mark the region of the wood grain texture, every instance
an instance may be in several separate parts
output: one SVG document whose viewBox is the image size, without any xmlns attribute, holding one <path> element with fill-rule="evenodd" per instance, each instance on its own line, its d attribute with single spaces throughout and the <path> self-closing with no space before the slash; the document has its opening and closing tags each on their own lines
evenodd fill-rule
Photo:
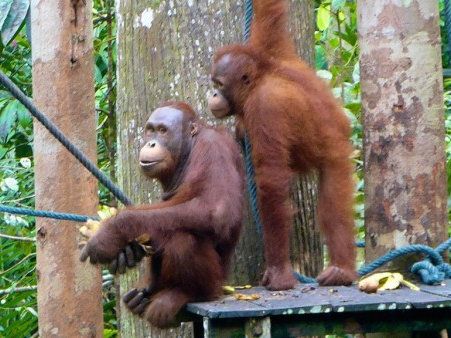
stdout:
<svg viewBox="0 0 451 338">
<path fill-rule="evenodd" d="M 33 99 L 36 106 L 48 116 L 72 142 L 76 145 L 95 163 L 96 159 L 96 120 L 94 96 L 91 1 L 48 1 L 32 0 L 31 5 L 33 76 Z M 100 268 L 79 261 L 79 242 L 82 238 L 78 230 L 80 223 L 39 218 L 36 220 L 37 238 L 37 261 L 39 337 L 103 337 L 102 297 L 101 288 L 102 284 Z M 98 201 L 96 180 L 42 125 L 34 121 L 34 146 L 36 209 L 50 210 L 89 215 L 95 214 Z"/>
<path fill-rule="evenodd" d="M 394 1 L 385 0 L 376 2 L 359 0 L 358 6 L 361 83 L 364 132 L 366 260 L 370 261 L 392 249 L 415 243 L 425 244 L 434 246 L 446 239 L 447 219 L 447 181 L 445 165 L 445 136 L 443 106 L 443 94 L 438 2 L 432 0 Z M 387 267 L 399 270 L 408 269 L 415 257 L 396 261 Z"/>
</svg>

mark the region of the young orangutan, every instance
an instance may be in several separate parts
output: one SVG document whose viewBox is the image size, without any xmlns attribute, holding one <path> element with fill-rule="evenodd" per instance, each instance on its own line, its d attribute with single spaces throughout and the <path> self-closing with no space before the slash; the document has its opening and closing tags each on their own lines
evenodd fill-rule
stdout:
<svg viewBox="0 0 451 338">
<path fill-rule="evenodd" d="M 349 139 L 350 123 L 326 84 L 298 57 L 287 29 L 287 19 L 288 4 L 286 0 L 254 0 L 254 15 L 249 42 L 245 44 L 226 46 L 217 51 L 214 57 L 211 78 L 216 89 L 209 101 L 210 108 L 216 117 L 221 118 L 231 115 L 236 115 L 238 131 L 245 129 L 252 145 L 252 158 L 254 163 L 260 208 L 264 231 L 266 269 L 262 283 L 270 290 L 282 290 L 291 288 L 296 284 L 289 259 L 289 235 L 292 218 L 288 201 L 290 184 L 295 173 L 305 173 L 315 168 L 319 173 L 319 187 L 318 216 L 320 225 L 325 235 L 330 255 L 330 265 L 317 277 L 320 285 L 348 285 L 357 277 L 355 270 L 355 259 L 353 209 L 353 197 L 354 183 L 352 178 L 353 168 L 350 157 L 352 149 Z"/>
</svg>

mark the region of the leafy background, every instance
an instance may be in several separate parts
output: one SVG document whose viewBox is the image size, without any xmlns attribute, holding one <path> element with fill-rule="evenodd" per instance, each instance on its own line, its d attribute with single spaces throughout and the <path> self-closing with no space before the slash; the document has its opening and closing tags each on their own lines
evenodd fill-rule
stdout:
<svg viewBox="0 0 451 338">
<path fill-rule="evenodd" d="M 357 188 L 355 210 L 356 225 L 361 239 L 363 238 L 363 190 L 362 133 L 358 57 L 359 51 L 357 38 L 355 1 L 337 0 L 316 0 L 315 4 L 317 29 L 315 35 L 316 67 L 320 76 L 330 81 L 335 95 L 343 100 L 346 112 L 352 122 L 353 129 L 352 140 L 356 149 L 355 159 L 357 166 Z M 32 151 L 33 135 L 32 119 L 25 108 L 12 98 L 8 92 L 0 89 L 0 204 L 34 208 L 33 157 Z M 95 81 L 97 121 L 98 166 L 115 181 L 116 130 L 115 125 L 116 73 L 116 50 L 114 8 L 114 0 L 94 0 L 94 17 Z M 7 239 L 0 237 L 0 337 L 37 337 L 37 320 L 36 291 L 13 292 L 11 288 L 36 286 L 35 263 L 35 246 L 33 241 Z M 0 0 L 0 69 L 16 83 L 27 95 L 31 96 L 31 51 L 29 31 L 29 0 Z M 0 218 L 0 235 L 10 235 L 31 239 L 35 237 L 34 218 L 2 214 Z M 116 337 L 115 300 L 111 281 L 106 281 L 104 291 L 105 337 Z M 447 172 L 451 183 L 451 77 L 444 80 L 445 92 L 445 102 L 447 159 Z M 446 35 L 444 31 L 444 20 L 442 20 L 443 64 L 446 69 L 451 67 Z M 115 205 L 116 201 L 103 187 L 99 186 L 100 202 L 105 205 Z M 440 0 L 440 7 L 443 13 L 444 0 Z"/>
</svg>

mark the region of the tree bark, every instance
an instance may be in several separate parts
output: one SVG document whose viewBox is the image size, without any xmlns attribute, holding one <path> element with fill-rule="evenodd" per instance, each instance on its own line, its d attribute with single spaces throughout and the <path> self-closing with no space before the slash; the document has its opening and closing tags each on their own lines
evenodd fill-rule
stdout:
<svg viewBox="0 0 451 338">
<path fill-rule="evenodd" d="M 96 158 L 96 120 L 94 98 L 91 1 L 59 1 L 33 0 L 31 4 L 31 11 L 33 55 L 33 84 L 34 102 L 65 134 L 71 140 L 95 162 Z M 103 324 L 100 269 L 88 264 L 80 263 L 78 244 L 80 237 L 78 229 L 79 223 L 44 219 L 37 219 L 37 268 L 38 290 L 39 336 L 44 337 L 103 337 Z M 98 201 L 97 194 L 97 183 L 94 177 L 38 123 L 34 123 L 34 145 L 36 208 L 84 214 L 95 214 Z"/>
<path fill-rule="evenodd" d="M 446 239 L 447 209 L 447 188 L 445 165 L 445 143 L 443 105 L 443 96 L 438 3 L 434 0 L 414 0 L 410 1 L 392 0 L 358 0 L 359 35 L 361 52 L 361 83 L 364 118 L 365 194 L 366 259 L 370 261 L 392 249 L 415 243 L 434 245 Z M 405 269 L 413 262 L 412 257 L 392 263 L 388 268 Z"/>
<path fill-rule="evenodd" d="M 122 0 L 117 5 L 118 49 L 118 147 L 119 181 L 134 202 L 156 202 L 159 198 L 159 186 L 144 179 L 137 164 L 137 155 L 140 147 L 142 127 L 149 114 L 162 100 L 175 99 L 188 101 L 208 124 L 217 125 L 221 122 L 213 118 L 206 108 L 207 93 L 210 89 L 209 69 L 214 51 L 219 47 L 229 43 L 241 42 L 244 17 L 243 2 L 225 1 L 184 1 L 180 0 L 157 2 L 138 1 Z M 296 223 L 292 244 L 292 256 L 295 268 L 314 276 L 322 269 L 322 253 L 319 235 L 315 222 L 316 186 L 312 178 L 301 179 L 295 192 Z M 248 216 L 237 248 L 229 282 L 235 284 L 259 284 L 263 269 L 263 249 L 261 236 Z M 291 28 L 304 58 L 312 64 L 314 55 L 313 40 L 314 25 L 313 0 L 293 1 L 291 12 L 292 17 Z M 124 309 L 120 314 L 121 332 L 125 335 L 150 336 L 155 337 L 177 335 L 177 331 L 168 332 L 154 329 Z M 142 275 L 142 271 L 136 270 L 121 278 L 120 287 L 121 293 L 131 288 Z M 223 123 L 232 129 L 233 119 Z"/>
</svg>

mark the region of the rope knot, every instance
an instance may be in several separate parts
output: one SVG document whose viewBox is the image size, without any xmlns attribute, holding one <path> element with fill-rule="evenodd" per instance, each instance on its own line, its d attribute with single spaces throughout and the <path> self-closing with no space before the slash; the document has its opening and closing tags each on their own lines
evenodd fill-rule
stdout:
<svg viewBox="0 0 451 338">
<path fill-rule="evenodd" d="M 423 260 L 412 265 L 411 272 L 419 275 L 424 283 L 430 285 L 439 284 L 443 282 L 445 278 L 451 277 L 451 265 L 447 263 L 441 263 L 437 265 L 432 264 L 428 259 Z"/>
</svg>

